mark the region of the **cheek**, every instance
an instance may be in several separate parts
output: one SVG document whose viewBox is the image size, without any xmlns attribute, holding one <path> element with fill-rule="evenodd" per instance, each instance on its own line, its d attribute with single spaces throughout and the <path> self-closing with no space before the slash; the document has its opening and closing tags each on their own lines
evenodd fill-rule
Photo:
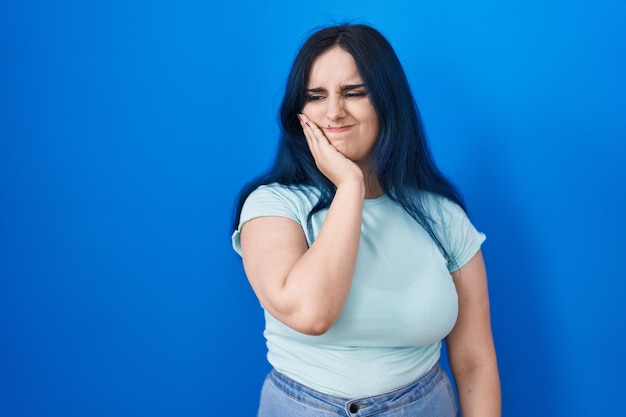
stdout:
<svg viewBox="0 0 626 417">
<path fill-rule="evenodd" d="M 321 118 L 320 106 L 315 106 L 308 103 L 303 107 L 302 112 L 304 114 L 314 122 L 319 125 L 320 116 Z"/>
<path fill-rule="evenodd" d="M 377 118 L 373 119 L 375 120 L 372 120 L 366 125 L 367 127 L 368 134 L 372 136 L 375 140 L 378 136 L 380 131 L 379 124 Z"/>
<path fill-rule="evenodd" d="M 379 123 L 378 116 L 374 108 L 370 103 L 366 103 L 361 109 L 361 114 L 360 118 L 363 124 L 367 125 L 367 128 L 377 133 L 379 129 Z"/>
</svg>

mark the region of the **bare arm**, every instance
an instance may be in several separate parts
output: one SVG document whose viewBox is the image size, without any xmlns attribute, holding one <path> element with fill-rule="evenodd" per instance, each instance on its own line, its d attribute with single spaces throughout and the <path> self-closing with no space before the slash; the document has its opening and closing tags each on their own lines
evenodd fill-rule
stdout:
<svg viewBox="0 0 626 417">
<path fill-rule="evenodd" d="M 459 394 L 461 410 L 464 417 L 501 417 L 501 397 L 499 376 L 490 320 L 490 314 L 486 272 L 482 255 L 480 250 L 466 265 L 452 274 L 459 298 L 459 315 L 455 326 L 447 338 L 448 354 L 450 365 L 455 378 Z"/>
<path fill-rule="evenodd" d="M 333 148 L 320 130 L 311 123 L 302 122 L 309 147 L 320 169 L 338 188 L 320 231 L 313 244 L 308 249 L 302 227 L 290 219 L 278 217 L 260 217 L 247 222 L 241 230 L 241 244 L 244 267 L 250 283 L 263 306 L 275 317 L 293 329 L 308 334 L 321 334 L 328 330 L 339 316 L 347 299 L 352 282 L 359 245 L 364 193 L 363 175 L 359 168 Z"/>
</svg>

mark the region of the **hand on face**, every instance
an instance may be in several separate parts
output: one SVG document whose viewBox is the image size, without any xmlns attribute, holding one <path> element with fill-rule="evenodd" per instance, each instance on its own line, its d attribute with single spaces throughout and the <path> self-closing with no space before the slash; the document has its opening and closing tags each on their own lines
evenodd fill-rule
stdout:
<svg viewBox="0 0 626 417">
<path fill-rule="evenodd" d="M 344 181 L 357 180 L 363 181 L 363 173 L 359 167 L 352 161 L 339 152 L 329 141 L 320 128 L 304 114 L 299 114 L 298 116 L 309 148 L 319 170 L 337 187 Z"/>
</svg>

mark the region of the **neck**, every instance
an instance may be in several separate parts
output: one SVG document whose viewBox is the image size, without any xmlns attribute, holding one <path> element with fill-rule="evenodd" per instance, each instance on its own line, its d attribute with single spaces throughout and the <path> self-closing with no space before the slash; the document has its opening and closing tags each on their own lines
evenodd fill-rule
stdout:
<svg viewBox="0 0 626 417">
<path fill-rule="evenodd" d="M 372 199 L 380 197 L 384 194 L 377 179 L 375 175 L 371 175 L 370 171 L 365 167 L 361 167 L 363 173 L 365 189 L 365 199 Z"/>
</svg>

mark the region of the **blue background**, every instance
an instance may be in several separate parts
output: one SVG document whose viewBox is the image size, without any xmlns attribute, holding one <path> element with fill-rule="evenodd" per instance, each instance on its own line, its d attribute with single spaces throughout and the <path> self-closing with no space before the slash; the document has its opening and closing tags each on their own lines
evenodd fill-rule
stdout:
<svg viewBox="0 0 626 417">
<path fill-rule="evenodd" d="M 105 2 L 3 0 L 0 13 L 0 416 L 254 416 L 260 385 L 268 369 L 262 332 L 262 313 L 229 241 L 232 203 L 240 187 L 271 162 L 278 132 L 276 118 L 285 77 L 298 46 L 314 26 L 350 19 L 371 23 L 389 38 L 404 65 L 418 101 L 438 164 L 464 191 L 474 223 L 489 236 L 484 248 L 489 273 L 494 333 L 500 361 L 505 416 L 581 416 L 620 415 L 626 407 L 623 377 L 626 367 L 622 345 L 625 315 L 623 267 L 626 225 L 626 97 L 626 1 L 398 1 L 234 2 L 112 0 Z"/>
</svg>

